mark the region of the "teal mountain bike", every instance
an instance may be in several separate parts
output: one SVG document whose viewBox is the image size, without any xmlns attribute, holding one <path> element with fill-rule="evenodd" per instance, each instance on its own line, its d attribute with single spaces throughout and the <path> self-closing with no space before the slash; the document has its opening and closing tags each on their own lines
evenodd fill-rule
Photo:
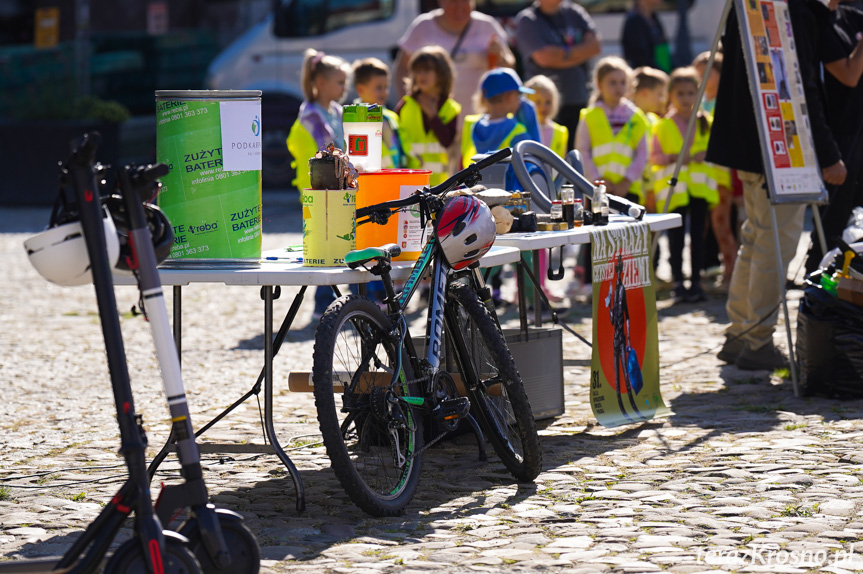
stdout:
<svg viewBox="0 0 863 574">
<path fill-rule="evenodd" d="M 351 499 L 365 512 L 377 516 L 401 515 L 417 490 L 424 451 L 453 431 L 463 419 L 478 436 L 483 457 L 485 435 L 508 470 L 521 482 L 532 482 L 541 471 L 541 451 L 534 420 L 525 389 L 499 325 L 478 262 L 494 242 L 495 224 L 487 206 L 469 194 L 446 198 L 446 193 L 461 185 L 473 186 L 481 179 L 480 170 L 510 155 L 507 148 L 460 172 L 438 186 L 417 191 L 409 197 L 356 210 L 358 224 L 385 224 L 392 214 L 418 205 L 423 229 L 430 220 L 435 227 L 401 291 L 396 294 L 390 274 L 391 260 L 402 252 L 396 244 L 350 252 L 344 261 L 351 268 L 364 267 L 382 280 L 385 289 L 385 310 L 368 298 L 357 295 L 341 296 L 328 307 L 316 331 L 312 374 L 319 425 L 334 472 Z M 405 312 L 423 277 L 430 276 L 428 319 L 422 352 L 408 330 Z"/>
</svg>

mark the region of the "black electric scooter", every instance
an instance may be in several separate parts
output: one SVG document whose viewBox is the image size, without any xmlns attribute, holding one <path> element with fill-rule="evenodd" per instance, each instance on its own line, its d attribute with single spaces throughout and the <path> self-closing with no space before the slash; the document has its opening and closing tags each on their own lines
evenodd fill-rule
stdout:
<svg viewBox="0 0 863 574">
<path fill-rule="evenodd" d="M 166 486 L 162 489 L 155 506 L 158 518 L 167 526 L 175 513 L 185 508 L 189 508 L 189 518 L 179 528 L 179 533 L 188 538 L 190 547 L 199 561 L 204 574 L 255 574 L 259 571 L 260 554 L 256 539 L 243 523 L 240 514 L 208 504 L 208 493 L 202 474 L 199 451 L 187 404 L 178 354 L 174 341 L 158 273 L 149 221 L 142 202 L 155 196 L 159 186 L 155 179 L 167 174 L 167 165 L 161 164 L 155 166 L 127 167 L 118 172 L 118 186 L 122 195 L 109 200 L 122 200 L 127 218 L 121 213 L 115 219 L 128 223 L 128 250 L 121 249 L 121 257 L 127 251 L 125 266 L 135 273 L 141 295 L 142 307 L 150 325 L 172 421 L 172 433 L 176 440 L 177 455 L 181 465 L 181 473 L 185 480 L 182 484 Z M 159 243 L 171 246 L 173 235 L 168 221 L 161 229 L 168 235 Z"/>
<path fill-rule="evenodd" d="M 99 569 L 114 538 L 129 515 L 134 512 L 134 536 L 120 546 L 105 566 L 104 572 L 111 574 L 180 574 L 221 573 L 256 574 L 259 570 L 260 555 L 256 540 L 237 514 L 209 504 L 198 451 L 185 397 L 176 349 L 173 344 L 159 277 L 151 232 L 142 198 L 151 198 L 158 187 L 157 178 L 166 173 L 166 166 L 126 167 L 118 173 L 119 197 L 110 197 L 106 203 L 119 213 L 111 214 L 116 221 L 125 222 L 126 235 L 122 253 L 126 267 L 136 274 L 145 310 L 150 322 L 168 400 L 184 484 L 164 487 L 154 510 L 150 493 L 150 480 L 145 459 L 146 437 L 140 417 L 135 411 L 103 225 L 103 199 L 99 192 L 98 177 L 103 167 L 94 165 L 95 152 L 100 140 L 99 133 L 90 133 L 74 144 L 62 177 L 74 190 L 74 207 L 80 220 L 87 249 L 107 355 L 121 436 L 121 451 L 130 476 L 117 493 L 61 559 L 1 564 L 0 573 L 26 572 L 89 573 Z M 162 528 L 178 510 L 189 507 L 189 517 L 176 532 Z M 162 231 L 171 233 L 169 224 Z M 69 205 L 64 196 L 62 204 Z"/>
</svg>

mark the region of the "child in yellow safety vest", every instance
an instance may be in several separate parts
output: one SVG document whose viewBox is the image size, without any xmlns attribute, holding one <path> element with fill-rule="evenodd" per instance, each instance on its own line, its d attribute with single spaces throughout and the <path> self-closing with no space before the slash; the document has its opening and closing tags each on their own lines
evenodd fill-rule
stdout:
<svg viewBox="0 0 863 574">
<path fill-rule="evenodd" d="M 293 183 L 299 191 L 311 187 L 308 161 L 320 149 L 332 142 L 338 149 L 345 150 L 342 122 L 342 107 L 338 102 L 344 97 L 349 69 L 348 64 L 342 59 L 310 48 L 305 54 L 301 77 L 301 83 L 305 99 L 300 108 L 298 118 L 292 126 L 287 139 L 287 145 L 293 157 L 292 164 L 296 171 L 296 178 Z M 322 286 L 316 289 L 313 320 L 320 317 L 334 298 L 331 288 Z"/>
<path fill-rule="evenodd" d="M 539 140 L 537 115 L 533 104 L 522 95 L 530 94 L 534 91 L 524 86 L 515 71 L 509 68 L 495 68 L 485 73 L 481 79 L 479 102 L 478 107 L 485 110 L 484 114 L 467 116 L 463 129 L 462 148 L 462 165 L 467 167 L 476 153 L 484 154 L 508 147 L 512 147 L 524 140 Z M 508 184 L 514 184 L 513 178 L 508 176 Z"/>
<path fill-rule="evenodd" d="M 668 87 L 670 108 L 666 116 L 654 127 L 650 158 L 653 172 L 657 209 L 660 213 L 677 212 L 689 220 L 690 238 L 690 262 L 692 271 L 689 288 L 685 288 L 682 264 L 686 225 L 668 231 L 669 245 L 669 258 L 674 286 L 672 295 L 676 301 L 698 302 L 706 300 L 700 281 L 700 272 L 703 266 L 706 223 L 710 207 L 717 204 L 719 199 L 714 168 L 704 162 L 710 131 L 710 116 L 694 108 L 698 85 L 698 75 L 692 67 L 677 69 L 671 74 Z M 695 134 L 689 150 L 683 150 L 684 136 L 692 113 L 697 114 Z M 677 182 L 672 192 L 669 182 L 672 177 L 680 154 L 684 156 Z"/>
<path fill-rule="evenodd" d="M 654 127 L 666 113 L 668 74 L 661 70 L 645 66 L 640 66 L 633 71 L 632 100 L 635 105 L 644 112 L 650 126 L 650 134 Z M 656 212 L 650 164 L 648 163 L 643 173 L 643 186 L 645 198 L 645 206 L 649 212 Z M 653 139 L 648 135 L 648 153 Z"/>
<path fill-rule="evenodd" d="M 595 92 L 588 107 L 582 110 L 575 138 L 576 148 L 582 153 L 585 175 L 590 180 L 602 179 L 606 181 L 607 190 L 614 195 L 625 197 L 640 204 L 644 203 L 642 183 L 642 174 L 648 160 L 647 139 L 649 125 L 646 117 L 626 96 L 629 90 L 632 71 L 623 59 L 611 56 L 600 59 L 595 68 Z"/>
<path fill-rule="evenodd" d="M 648 157 L 647 140 L 649 125 L 645 115 L 626 97 L 631 80 L 632 71 L 625 61 L 618 57 L 611 56 L 600 59 L 594 70 L 594 90 L 589 106 L 581 111 L 575 137 L 575 148 L 581 151 L 585 177 L 592 181 L 600 179 L 605 181 L 608 192 L 631 200 L 643 206 L 644 202 L 642 179 Z M 583 295 L 592 280 L 589 249 L 582 249 L 581 264 L 576 270 L 576 286 Z"/>
<path fill-rule="evenodd" d="M 381 165 L 382 169 L 403 168 L 407 167 L 407 161 L 401 141 L 399 129 L 399 118 L 395 112 L 385 107 L 390 91 L 390 70 L 379 58 L 370 57 L 355 61 L 352 66 L 353 82 L 358 98 L 356 103 L 368 103 L 382 105 L 383 113 L 382 146 L 382 156 Z"/>
<path fill-rule="evenodd" d="M 528 96 L 535 106 L 538 118 L 540 142 L 563 158 L 571 147 L 570 136 L 568 128 L 553 121 L 559 111 L 560 103 L 560 93 L 552 80 L 545 75 L 538 75 L 531 78 L 525 83 L 526 87 L 534 90 L 534 94 Z"/>
<path fill-rule="evenodd" d="M 485 110 L 485 114 L 468 116 L 463 127 L 462 147 L 462 166 L 470 165 L 473 155 L 490 153 L 503 148 L 512 147 L 522 141 L 528 140 L 539 141 L 539 131 L 537 114 L 532 102 L 526 98 L 524 94 L 532 94 L 533 90 L 524 86 L 516 72 L 509 68 L 495 68 L 482 75 L 477 107 Z M 502 279 L 498 268 L 494 268 L 491 275 L 492 295 L 493 301 L 497 302 L 500 298 L 500 290 Z M 510 166 L 506 173 L 505 188 L 512 191 L 522 189 L 521 185 L 516 179 Z M 528 300 L 532 300 L 534 294 L 531 287 L 524 292 Z"/>
<path fill-rule="evenodd" d="M 308 161 L 320 149 L 332 142 L 338 149 L 345 150 L 342 122 L 342 108 L 339 102 L 344 97 L 348 75 L 350 68 L 343 59 L 310 48 L 305 54 L 301 78 L 304 100 L 300 107 L 299 114 L 289 133 L 287 145 L 293 157 L 292 165 L 296 171 L 295 188 L 302 190 L 310 187 L 310 179 Z"/>
<path fill-rule="evenodd" d="M 455 140 L 461 106 L 451 96 L 454 77 L 453 66 L 449 54 L 439 46 L 430 46 L 417 51 L 412 55 L 408 65 L 410 73 L 406 94 L 395 109 L 399 117 L 401 139 L 406 155 L 409 168 L 431 170 L 431 186 L 443 182 L 448 176 L 448 150 Z"/>
</svg>

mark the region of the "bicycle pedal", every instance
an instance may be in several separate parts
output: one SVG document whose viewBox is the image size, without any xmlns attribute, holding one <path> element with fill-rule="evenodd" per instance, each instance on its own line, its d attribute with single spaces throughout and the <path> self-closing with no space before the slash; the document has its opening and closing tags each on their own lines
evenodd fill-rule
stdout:
<svg viewBox="0 0 863 574">
<path fill-rule="evenodd" d="M 468 397 L 455 397 L 457 398 L 446 399 L 440 402 L 432 411 L 432 416 L 436 419 L 442 421 L 450 421 L 459 419 L 465 417 L 468 413 L 470 409 L 470 403 Z"/>
</svg>

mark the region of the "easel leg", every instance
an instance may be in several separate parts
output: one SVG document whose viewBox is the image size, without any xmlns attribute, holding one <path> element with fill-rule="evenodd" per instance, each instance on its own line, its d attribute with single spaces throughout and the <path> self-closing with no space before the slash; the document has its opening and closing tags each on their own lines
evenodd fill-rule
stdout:
<svg viewBox="0 0 863 574">
<path fill-rule="evenodd" d="M 827 254 L 826 239 L 824 233 L 822 221 L 818 205 L 813 203 L 814 204 L 809 204 L 813 214 L 813 220 L 815 225 L 817 236 L 821 250 L 822 256 Z"/>
<path fill-rule="evenodd" d="M 777 275 L 780 282 L 780 296 L 783 309 L 788 346 L 789 358 L 789 365 L 792 377 L 793 392 L 795 397 L 799 397 L 797 370 L 794 349 L 794 344 L 792 335 L 786 293 L 786 270 L 784 266 L 783 261 L 775 209 L 775 205 L 771 205 L 770 209 L 772 221 L 772 226 L 774 237 L 774 243 L 779 273 Z"/>
</svg>

